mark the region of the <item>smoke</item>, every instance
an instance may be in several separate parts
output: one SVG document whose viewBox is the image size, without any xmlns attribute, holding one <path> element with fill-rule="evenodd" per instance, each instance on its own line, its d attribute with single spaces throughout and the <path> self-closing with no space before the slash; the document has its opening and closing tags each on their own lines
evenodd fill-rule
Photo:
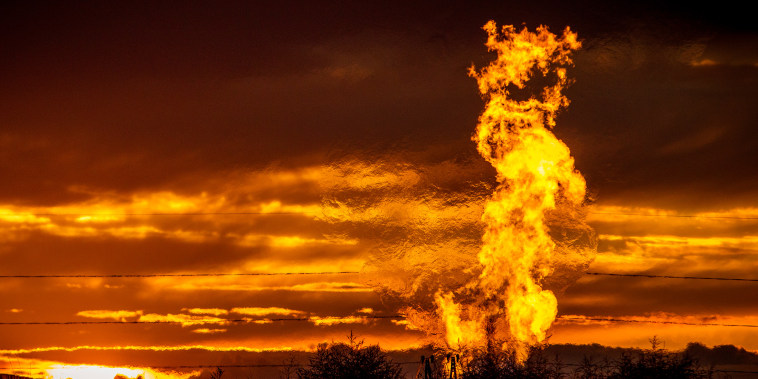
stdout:
<svg viewBox="0 0 758 379">
<path fill-rule="evenodd" d="M 559 38 L 543 26 L 532 32 L 507 26 L 500 29 L 491 21 L 483 27 L 488 35 L 487 48 L 498 55 L 486 68 L 470 69 L 469 75 L 476 79 L 486 105 L 473 137 L 478 153 L 492 168 L 482 167 L 481 159 L 417 165 L 382 160 L 343 162 L 334 166 L 342 183 L 333 183 L 324 205 L 324 213 L 332 224 L 341 226 L 345 234 L 371 242 L 372 257 L 364 267 L 364 281 L 376 288 L 387 303 L 400 309 L 406 316 L 405 327 L 426 332 L 432 342 L 454 349 L 477 348 L 502 340 L 523 361 L 529 346 L 542 342 L 557 313 L 557 296 L 584 272 L 594 258 L 597 243 L 594 231 L 585 223 L 586 181 L 575 168 L 568 147 L 552 133 L 557 112 L 570 103 L 561 91 L 569 84 L 566 67 L 572 64 L 570 53 L 582 45 L 568 27 Z M 482 177 L 495 169 L 495 180 Z"/>
<path fill-rule="evenodd" d="M 452 290 L 461 287 L 481 273 L 477 270 L 477 254 L 480 248 L 483 226 L 481 218 L 486 200 L 493 188 L 492 170 L 479 158 L 430 162 L 414 157 L 396 155 L 360 159 L 352 158 L 332 165 L 335 181 L 325 188 L 324 213 L 335 233 L 356 239 L 371 253 L 364 267 L 362 279 L 381 293 L 384 301 L 392 308 L 402 308 L 410 304 L 434 313 L 434 293 L 441 288 Z"/>
</svg>

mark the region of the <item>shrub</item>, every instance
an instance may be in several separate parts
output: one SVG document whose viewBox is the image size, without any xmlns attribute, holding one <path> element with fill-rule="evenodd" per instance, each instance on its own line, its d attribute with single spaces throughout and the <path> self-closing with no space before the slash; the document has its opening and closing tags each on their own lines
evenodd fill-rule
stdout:
<svg viewBox="0 0 758 379">
<path fill-rule="evenodd" d="M 608 377 L 610 379 L 629 379 L 633 378 L 666 379 L 685 379 L 708 378 L 712 376 L 712 373 L 705 370 L 700 369 L 696 361 L 687 354 L 680 354 L 668 352 L 660 348 L 660 342 L 655 336 L 650 340 L 652 349 L 641 351 L 635 359 L 631 354 L 623 354 L 621 359 L 615 362 L 613 370 Z"/>
<path fill-rule="evenodd" d="M 485 349 L 475 350 L 471 356 L 470 360 L 463 367 L 461 379 L 504 379 L 508 378 L 529 379 L 557 379 L 565 377 L 561 372 L 560 363 L 550 364 L 543 356 L 542 351 L 542 347 L 536 347 L 531 350 L 528 359 L 523 364 L 519 364 L 514 353 L 502 348 L 502 343 L 491 344 Z"/>
<path fill-rule="evenodd" d="M 401 366 L 393 362 L 381 350 L 377 345 L 363 346 L 363 341 L 356 341 L 351 332 L 348 343 L 342 343 L 320 344 L 315 354 L 309 361 L 309 366 L 297 370 L 298 377 L 303 379 L 403 379 Z"/>
</svg>

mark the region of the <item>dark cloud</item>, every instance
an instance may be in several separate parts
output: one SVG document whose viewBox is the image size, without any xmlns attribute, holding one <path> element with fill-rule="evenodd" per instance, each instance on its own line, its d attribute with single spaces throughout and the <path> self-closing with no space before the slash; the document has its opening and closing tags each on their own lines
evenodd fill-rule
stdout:
<svg viewBox="0 0 758 379">
<path fill-rule="evenodd" d="M 306 5 L 292 2 L 263 7 L 240 3 L 219 7 L 197 1 L 179 7 L 140 2 L 109 6 L 93 3 L 71 5 L 5 5 L 2 39 L 4 52 L 2 105 L 3 176 L 17 178 L 0 195 L 10 202 L 64 202 L 83 198 L 69 191 L 72 185 L 128 191 L 185 183 L 229 168 L 260 167 L 276 161 L 286 165 L 323 162 L 331 151 L 348 149 L 354 151 L 417 149 L 444 143 L 470 149 L 469 138 L 481 107 L 472 79 L 465 77 L 466 66 L 486 60 L 480 27 L 489 17 L 504 23 L 548 24 L 556 30 L 570 24 L 586 42 L 571 73 L 578 80 L 568 93 L 574 104 L 561 118 L 555 131 L 569 143 L 594 190 L 605 200 L 680 206 L 705 193 L 718 194 L 713 206 L 729 206 L 727 199 L 750 199 L 755 163 L 752 158 L 755 116 L 753 88 L 757 70 L 748 64 L 755 35 L 749 30 L 723 28 L 722 12 L 693 8 L 684 13 L 649 4 L 588 4 L 582 7 L 564 4 L 423 4 L 390 6 L 375 4 Z M 726 63 L 712 67 L 693 67 L 685 60 L 691 57 Z"/>
<path fill-rule="evenodd" d="M 692 52 L 691 41 L 659 42 L 657 35 L 645 32 L 629 41 L 598 41 L 577 54 L 576 82 L 569 92 L 572 104 L 555 130 L 558 135 L 565 138 L 576 157 L 578 167 L 585 175 L 601 202 L 643 206 L 647 205 L 685 209 L 734 207 L 747 202 L 754 196 L 755 161 L 752 152 L 757 148 L 752 137 L 758 115 L 750 104 L 756 100 L 751 87 L 758 78 L 756 66 L 697 66 L 693 64 L 703 58 L 702 53 Z"/>
<path fill-rule="evenodd" d="M 699 314 L 721 315 L 725 314 L 750 316 L 755 311 L 752 305 L 756 300 L 752 283 L 724 283 L 709 281 L 690 281 L 667 279 L 611 278 L 588 279 L 581 280 L 571 287 L 559 300 L 559 314 L 578 314 L 600 316 L 626 316 L 662 312 L 667 312 L 680 315 Z M 572 301 L 573 296 L 596 297 L 596 302 L 577 304 Z"/>
</svg>

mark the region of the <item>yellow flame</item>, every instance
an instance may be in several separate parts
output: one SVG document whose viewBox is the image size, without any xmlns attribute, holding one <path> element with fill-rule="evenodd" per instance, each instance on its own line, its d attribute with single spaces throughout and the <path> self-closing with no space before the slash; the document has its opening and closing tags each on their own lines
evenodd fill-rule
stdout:
<svg viewBox="0 0 758 379">
<path fill-rule="evenodd" d="M 482 327 L 484 321 L 480 318 L 475 318 L 468 320 L 462 320 L 461 315 L 461 306 L 455 302 L 451 293 L 444 294 L 438 293 L 435 296 L 435 301 L 438 305 L 442 317 L 445 322 L 446 338 L 448 346 L 457 347 L 466 347 L 474 345 L 485 338 L 484 330 Z"/>
<path fill-rule="evenodd" d="M 499 321 L 505 318 L 512 348 L 520 360 L 526 359 L 527 346 L 544 341 L 547 330 L 557 315 L 557 300 L 552 292 L 542 288 L 542 279 L 551 274 L 556 244 L 548 233 L 548 219 L 550 212 L 560 207 L 574 208 L 581 207 L 585 197 L 585 180 L 575 169 L 568 147 L 551 132 L 557 111 L 570 103 L 561 91 L 568 83 L 565 66 L 572 64 L 569 54 L 580 47 L 576 34 L 567 27 L 560 38 L 542 26 L 532 33 L 525 28 L 517 32 L 513 26 L 504 26 L 499 30 L 491 20 L 482 28 L 488 33 L 487 48 L 498 53 L 497 58 L 486 67 L 478 71 L 472 67 L 468 74 L 477 79 L 480 91 L 487 102 L 473 138 L 479 152 L 497 171 L 498 186 L 486 205 L 482 218 L 486 226 L 478 259 L 482 267 L 482 274 L 467 287 L 478 294 L 475 304 L 456 304 L 452 293 L 436 296 L 436 302 L 446 323 L 446 338 L 450 347 L 459 348 L 462 342 L 481 345 L 488 342 L 483 330 L 500 326 Z M 554 84 L 544 88 L 539 96 L 531 96 L 524 100 L 515 100 L 512 91 L 525 91 L 526 83 L 535 72 L 554 80 Z M 469 314 L 468 319 L 461 320 L 461 314 Z"/>
</svg>

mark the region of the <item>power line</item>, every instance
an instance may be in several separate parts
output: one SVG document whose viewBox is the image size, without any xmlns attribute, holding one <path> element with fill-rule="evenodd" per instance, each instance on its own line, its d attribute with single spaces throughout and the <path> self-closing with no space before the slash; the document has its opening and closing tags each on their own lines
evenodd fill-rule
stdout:
<svg viewBox="0 0 758 379">
<path fill-rule="evenodd" d="M 236 273 L 199 273 L 177 274 L 90 274 L 72 274 L 68 275 L 64 274 L 40 275 L 0 275 L 0 278 L 23 278 L 27 279 L 34 278 L 138 278 L 161 277 L 213 277 L 236 276 L 270 276 L 293 275 L 321 275 L 344 274 L 359 274 L 359 271 L 325 271 L 323 272 L 278 272 Z"/>
<path fill-rule="evenodd" d="M 758 373 L 758 371 L 754 371 L 732 370 L 725 370 L 716 369 L 712 370 L 715 372 L 732 373 Z M 572 363 L 560 363 L 561 366 L 580 367 L 584 366 L 584 364 Z M 611 365 L 603 365 L 600 367 L 605 368 L 609 368 L 614 366 Z"/>
<path fill-rule="evenodd" d="M 717 372 L 732 373 L 741 373 L 758 374 L 758 371 L 753 371 L 735 370 L 720 370 L 716 369 L 713 371 Z"/>
<path fill-rule="evenodd" d="M 98 217 L 121 217 L 144 216 L 213 216 L 256 215 L 290 215 L 319 214 L 323 212 L 306 211 L 301 212 L 149 212 L 119 213 L 37 213 L 33 212 L 25 213 L 33 216 L 54 217 L 85 217 L 89 216 Z M 586 213 L 591 214 L 598 214 L 648 217 L 671 218 L 692 218 L 715 219 L 750 220 L 758 220 L 758 217 L 748 216 L 722 216 L 708 215 L 686 214 L 651 214 L 641 213 L 613 212 L 595 211 Z"/>
<path fill-rule="evenodd" d="M 758 220 L 758 217 L 754 217 L 746 216 L 748 217 L 738 216 L 719 216 L 699 215 L 677 214 L 656 214 L 634 213 L 612 212 L 587 212 L 590 214 L 598 214 L 617 215 L 632 216 L 651 217 L 674 218 L 692 218 L 715 219 L 724 219 L 747 220 Z"/>
<path fill-rule="evenodd" d="M 139 370 L 148 368 L 158 370 L 181 369 L 194 369 L 217 368 L 275 368 L 298 367 L 306 367 L 309 365 L 296 363 L 297 364 L 248 364 L 232 365 L 228 364 L 224 365 L 187 365 L 165 366 L 127 366 L 122 368 Z M 0 367 L 0 370 L 9 370 L 27 372 L 34 370 L 43 370 L 63 368 L 74 368 L 83 367 L 80 365 L 55 365 L 55 367 L 25 367 L 21 368 L 5 367 Z M 735 373 L 758 374 L 758 371 L 734 370 L 726 370 L 714 369 L 713 372 Z M 403 361 L 394 363 L 402 365 L 421 364 L 421 361 Z M 563 366 L 578 367 L 584 366 L 582 364 L 570 363 L 559 363 Z"/>
<path fill-rule="evenodd" d="M 316 322 L 320 320 L 326 320 L 327 323 L 329 318 L 320 319 L 304 318 L 271 318 L 269 319 L 199 319 L 180 321 L 167 321 L 163 320 L 149 321 L 142 321 L 138 320 L 132 321 L 119 320 L 107 321 L 51 321 L 29 322 L 0 322 L 0 325 L 86 325 L 109 324 L 204 324 L 242 323 L 269 322 L 286 322 L 309 321 Z M 700 326 L 741 327 L 758 328 L 758 325 L 752 324 L 728 324 L 700 322 L 702 323 L 690 322 L 651 320 L 627 319 L 596 317 L 584 317 L 558 316 L 557 319 L 576 322 L 587 321 L 606 322 L 629 323 L 644 323 L 677 325 Z M 387 315 L 383 316 L 344 316 L 338 318 L 354 317 L 365 319 L 404 319 L 405 317 L 401 315 Z"/>
<path fill-rule="evenodd" d="M 318 214 L 322 212 L 309 212 L 305 211 L 303 212 L 153 212 L 117 213 L 37 213 L 31 212 L 26 214 L 34 216 L 51 217 L 114 217 L 147 216 L 200 216 L 253 215 L 290 215 L 313 214 Z"/>
<path fill-rule="evenodd" d="M 143 320 L 125 321 L 127 320 L 101 321 L 51 321 L 29 322 L 0 322 L 0 325 L 87 325 L 110 324 L 211 324 L 234 323 L 252 322 L 254 320 L 234 319 L 222 319 L 208 320 L 200 319 L 191 319 L 193 320 L 178 321 L 156 320 L 147 321 Z M 302 319 L 296 318 L 288 318 L 286 319 L 269 319 L 264 321 L 307 321 L 307 318 Z"/>
<path fill-rule="evenodd" d="M 235 365 L 231 364 L 213 365 L 186 365 L 164 366 L 152 366 L 148 365 L 144 366 L 127 366 L 122 368 L 133 369 L 143 369 L 147 368 L 154 369 L 192 369 L 215 368 L 274 368 L 297 367 L 305 367 L 309 365 L 303 364 L 295 363 L 297 364 L 243 364 Z M 25 367 L 21 368 L 5 367 L 0 367 L 0 370 L 12 370 L 19 371 L 42 370 L 64 368 L 74 368 L 83 367 L 80 365 L 55 365 L 55 367 Z M 403 365 L 414 364 L 420 364 L 420 361 L 402 361 L 400 362 L 394 362 L 394 363 Z"/>
<path fill-rule="evenodd" d="M 558 316 L 557 319 L 569 321 L 575 321 L 579 322 L 584 321 L 612 322 L 625 323 L 641 323 L 662 324 L 677 325 L 700 326 L 710 326 L 733 327 L 737 327 L 758 328 L 758 325 L 752 324 L 731 324 L 711 323 L 701 322 L 703 323 L 689 322 L 668 321 L 658 320 L 650 320 L 628 319 L 609 318 L 599 317 L 582 317 Z"/>
<path fill-rule="evenodd" d="M 166 366 L 130 366 L 120 367 L 118 368 L 133 369 L 143 369 L 147 368 L 158 369 L 190 369 L 213 368 L 244 368 L 291 367 L 302 367 L 302 364 L 260 364 L 238 365 L 228 365 L 188 365 Z M 0 367 L 0 370 L 13 370 L 18 371 L 43 370 L 65 368 L 88 368 L 87 366 L 77 365 L 55 365 L 55 367 L 26 367 L 20 368 L 4 367 Z"/>
<path fill-rule="evenodd" d="M 703 280 L 731 281 L 758 282 L 758 279 L 742 278 L 709 277 L 687 276 L 656 275 L 650 274 L 623 274 L 613 273 L 591 272 L 586 272 L 585 275 L 603 276 L 626 277 L 637 277 L 652 278 L 675 279 Z"/>
<path fill-rule="evenodd" d="M 314 322 L 323 321 L 328 323 L 331 317 L 342 318 L 355 317 L 361 319 L 402 319 L 405 317 L 400 315 L 374 315 L 356 316 L 328 316 L 324 318 L 273 318 L 251 319 L 190 319 L 182 321 L 156 320 L 136 320 L 132 321 L 120 320 L 96 321 L 49 321 L 27 322 L 0 322 L 0 325 L 88 325 L 111 324 L 180 324 L 184 325 L 189 324 L 213 324 L 236 323 L 274 322 L 310 321 Z"/>
<path fill-rule="evenodd" d="M 166 274 L 162 273 L 150 274 L 61 274 L 39 275 L 0 275 L 0 278 L 33 279 L 44 278 L 142 278 L 165 277 L 224 277 L 265 276 L 319 275 L 333 275 L 360 274 L 360 271 L 323 271 L 321 272 L 267 272 L 245 273 L 204 273 Z M 585 275 L 600 276 L 627 277 L 657 278 L 668 279 L 701 280 L 731 281 L 754 282 L 758 282 L 758 279 L 750 278 L 703 277 L 695 276 L 682 276 L 628 273 L 630 274 L 598 272 L 586 272 Z"/>
</svg>

